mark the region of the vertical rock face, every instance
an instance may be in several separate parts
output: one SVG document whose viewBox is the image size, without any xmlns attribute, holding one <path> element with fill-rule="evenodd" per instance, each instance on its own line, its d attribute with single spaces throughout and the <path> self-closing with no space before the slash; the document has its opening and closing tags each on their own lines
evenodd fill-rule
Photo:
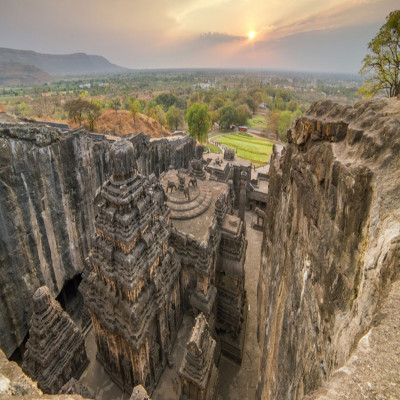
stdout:
<svg viewBox="0 0 400 400">
<path fill-rule="evenodd" d="M 79 378 L 84 369 L 89 362 L 86 354 L 84 337 L 67 313 L 63 311 L 60 305 L 52 296 L 48 288 L 44 286 L 36 290 L 33 299 L 34 313 L 30 325 L 30 336 L 26 345 L 27 349 L 24 355 L 23 369 L 31 378 L 38 382 L 39 387 L 45 392 L 52 394 L 58 393 L 63 385 L 72 378 Z"/>
<path fill-rule="evenodd" d="M 64 135 L 54 128 L 39 127 L 34 124 L 0 125 L 0 288 L 0 346 L 8 358 L 23 340 L 28 330 L 28 322 L 33 312 L 31 298 L 38 286 L 46 285 L 55 296 L 60 292 L 65 281 L 69 280 L 82 270 L 84 258 L 88 255 L 89 239 L 93 231 L 93 225 L 86 223 L 94 218 L 92 200 L 97 188 L 106 178 L 108 167 L 108 143 L 104 141 L 95 141 L 83 132 Z"/>
<path fill-rule="evenodd" d="M 328 101 L 316 103 L 294 126 L 289 133 L 289 144 L 280 154 L 275 153 L 271 164 L 270 179 L 258 290 L 258 337 L 261 349 L 257 398 L 274 399 L 298 399 L 316 388 L 346 361 L 361 337 L 370 327 L 381 300 L 391 281 L 398 273 L 398 258 L 400 254 L 400 164 L 400 100 L 380 100 L 360 102 L 353 107 L 336 105 Z"/>
<path fill-rule="evenodd" d="M 0 288 L 0 347 L 9 358 L 15 349 L 21 344 L 28 331 L 28 323 L 33 311 L 30 299 L 37 288 L 45 284 L 56 297 L 66 282 L 82 271 L 90 246 L 90 239 L 94 232 L 94 219 L 93 200 L 97 189 L 107 179 L 109 168 L 108 164 L 110 141 L 103 135 L 89 134 L 83 130 L 64 132 L 56 128 L 30 123 L 0 124 Z M 148 174 L 165 172 L 170 164 L 178 168 L 188 167 L 188 163 L 195 151 L 195 142 L 189 138 L 150 140 L 149 136 L 142 133 L 128 138 L 133 144 L 139 171 Z"/>
</svg>

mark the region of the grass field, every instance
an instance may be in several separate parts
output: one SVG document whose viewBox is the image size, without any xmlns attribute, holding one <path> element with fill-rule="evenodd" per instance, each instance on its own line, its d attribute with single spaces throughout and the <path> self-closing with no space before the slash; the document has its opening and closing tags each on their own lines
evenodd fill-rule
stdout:
<svg viewBox="0 0 400 400">
<path fill-rule="evenodd" d="M 217 146 L 209 142 L 207 145 L 208 149 L 209 147 L 210 152 L 215 153 L 221 152 L 220 148 Z"/>
<path fill-rule="evenodd" d="M 238 133 L 231 133 L 233 134 L 228 134 L 215 138 L 214 141 L 219 143 L 235 151 L 238 157 L 245 159 L 252 162 L 256 164 L 264 164 L 268 162 L 271 154 L 272 150 L 273 143 L 270 142 L 264 139 Z"/>
<path fill-rule="evenodd" d="M 252 116 L 252 118 L 247 120 L 247 125 L 251 128 L 253 128 L 259 130 L 266 130 L 267 128 L 267 121 L 265 115 L 260 114 L 256 114 Z"/>
</svg>

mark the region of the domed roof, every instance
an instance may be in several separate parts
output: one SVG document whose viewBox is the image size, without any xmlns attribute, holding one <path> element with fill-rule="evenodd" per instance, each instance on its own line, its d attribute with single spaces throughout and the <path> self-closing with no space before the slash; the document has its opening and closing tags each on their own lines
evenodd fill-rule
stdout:
<svg viewBox="0 0 400 400">
<path fill-rule="evenodd" d="M 136 162 L 134 154 L 134 149 L 133 144 L 129 141 L 125 139 L 121 139 L 113 143 L 110 150 L 110 164 L 111 172 L 113 176 L 114 180 L 120 180 L 126 179 L 126 177 L 133 174 L 136 170 Z"/>
<path fill-rule="evenodd" d="M 33 298 L 33 302 L 34 310 L 36 313 L 40 313 L 48 309 L 51 304 L 52 296 L 50 291 L 48 287 L 46 286 L 42 286 L 37 289 L 34 294 Z"/>
</svg>

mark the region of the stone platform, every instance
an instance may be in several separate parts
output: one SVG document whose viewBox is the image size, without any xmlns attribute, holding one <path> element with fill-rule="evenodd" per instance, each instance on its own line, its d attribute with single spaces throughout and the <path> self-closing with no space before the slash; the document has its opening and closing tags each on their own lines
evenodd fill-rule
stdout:
<svg viewBox="0 0 400 400">
<path fill-rule="evenodd" d="M 198 182 L 198 187 L 189 187 L 189 192 L 190 198 L 185 197 L 184 193 L 178 189 L 167 194 L 167 203 L 171 211 L 171 218 L 174 219 L 185 220 L 194 218 L 204 213 L 209 207 L 212 199 L 212 195 L 208 188 L 200 182 Z"/>
</svg>

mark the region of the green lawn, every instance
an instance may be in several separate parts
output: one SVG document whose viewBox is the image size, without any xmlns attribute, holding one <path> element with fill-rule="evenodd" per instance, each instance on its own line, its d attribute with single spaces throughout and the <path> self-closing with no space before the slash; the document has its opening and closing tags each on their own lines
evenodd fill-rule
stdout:
<svg viewBox="0 0 400 400">
<path fill-rule="evenodd" d="M 214 141 L 219 143 L 235 151 L 238 157 L 242 158 L 257 164 L 264 164 L 268 162 L 269 158 L 272 153 L 272 149 L 273 143 L 270 142 L 264 139 L 251 136 L 244 135 L 239 133 L 232 133 L 215 138 Z"/>
<path fill-rule="evenodd" d="M 207 145 L 208 149 L 209 147 L 210 152 L 215 153 L 221 152 L 220 148 L 217 146 L 216 146 L 209 142 Z"/>
<path fill-rule="evenodd" d="M 256 114 L 247 120 L 247 123 L 248 127 L 253 128 L 259 130 L 266 130 L 267 128 L 267 121 L 265 115 L 260 114 Z"/>
</svg>

